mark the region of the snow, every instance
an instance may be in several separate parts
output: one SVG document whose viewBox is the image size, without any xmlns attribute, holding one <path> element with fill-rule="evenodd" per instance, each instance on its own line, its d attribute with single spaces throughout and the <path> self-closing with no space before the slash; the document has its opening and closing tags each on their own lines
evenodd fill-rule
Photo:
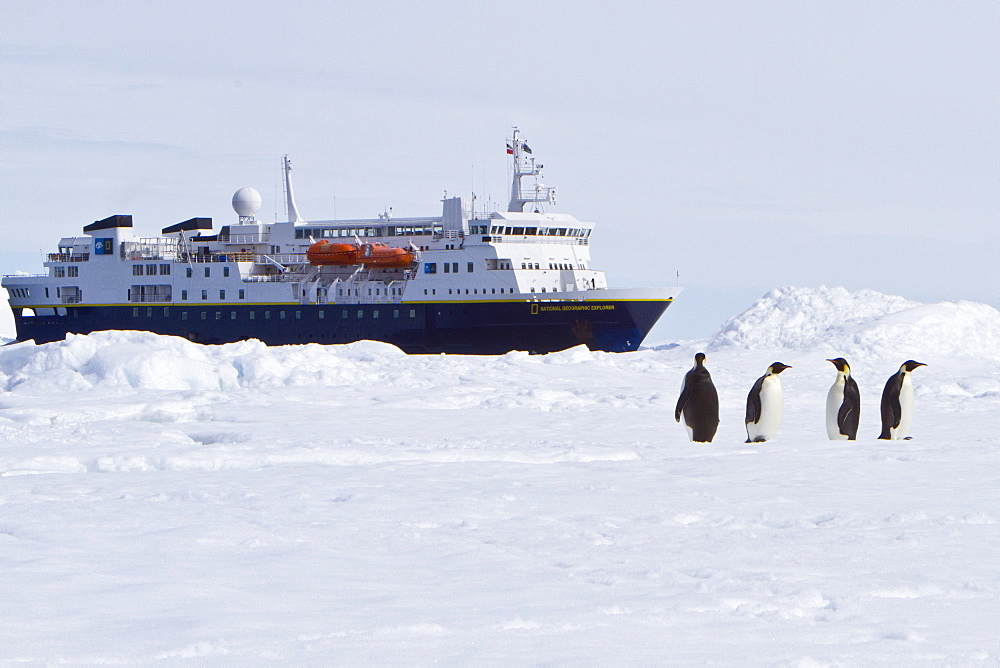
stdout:
<svg viewBox="0 0 1000 668">
<path fill-rule="evenodd" d="M 240 664 L 754 664 L 759 665 L 978 664 L 999 662 L 1000 585 L 994 559 L 1000 533 L 1000 312 L 969 302 L 921 304 L 873 292 L 820 287 L 773 290 L 709 339 L 615 355 L 578 348 L 545 356 L 407 356 L 385 343 L 268 348 L 255 341 L 213 347 L 139 332 L 102 332 L 39 346 L 26 342 L 0 348 L 0 660 L 13 663 Z M 701 349 L 720 393 L 722 423 L 713 444 L 692 444 L 672 416 L 680 382 Z M 746 445 L 742 417 L 747 390 L 772 361 L 793 366 L 782 374 L 786 417 L 775 441 Z M 917 408 L 911 441 L 878 441 L 878 401 L 884 381 L 910 357 L 929 364 L 914 372 Z M 848 358 L 863 395 L 858 442 L 827 441 L 823 405 L 837 373 L 826 357 Z"/>
<path fill-rule="evenodd" d="M 903 350 L 914 358 L 961 357 L 984 358 L 1000 362 L 1000 312 L 989 305 L 964 301 L 923 304 L 869 290 L 850 292 L 841 287 L 816 289 L 786 288 L 773 290 L 760 299 L 748 310 L 726 322 L 710 340 L 709 348 L 715 350 L 736 347 L 747 349 L 786 348 L 801 350 L 824 348 L 859 357 L 891 357 L 896 350 Z"/>
</svg>

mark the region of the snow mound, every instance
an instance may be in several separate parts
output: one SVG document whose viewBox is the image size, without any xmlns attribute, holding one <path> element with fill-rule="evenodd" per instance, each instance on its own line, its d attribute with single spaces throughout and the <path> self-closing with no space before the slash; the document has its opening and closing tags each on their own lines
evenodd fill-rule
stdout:
<svg viewBox="0 0 1000 668">
<path fill-rule="evenodd" d="M 709 341 L 708 348 L 716 350 L 730 348 L 763 349 L 822 350 L 845 355 L 903 358 L 972 357 L 1000 360 L 1000 312 L 986 304 L 964 301 L 924 304 L 866 289 L 851 292 L 842 287 L 820 288 L 783 288 L 772 290 L 739 315 L 727 321 Z"/>
<path fill-rule="evenodd" d="M 397 348 L 386 343 L 363 341 L 341 346 L 307 345 L 268 347 L 256 339 L 218 346 L 206 346 L 193 343 L 184 338 L 137 331 L 102 331 L 84 335 L 70 335 L 63 341 L 39 345 L 27 342 L 4 347 L 0 352 L 0 390 L 39 393 L 55 390 L 84 390 L 107 386 L 162 390 L 230 390 L 242 387 L 271 387 L 385 382 L 396 366 L 393 361 L 406 356 Z"/>
<path fill-rule="evenodd" d="M 41 345 L 28 342 L 6 346 L 0 355 L 0 388 L 8 391 L 18 386 L 21 390 L 85 390 L 100 386 L 117 386 L 166 390 L 187 389 L 203 389 L 225 390 L 237 387 L 237 373 L 233 367 L 216 365 L 210 358 L 209 349 L 179 337 L 162 336 L 147 332 L 123 331 L 104 331 L 85 335 L 69 334 L 64 341 Z"/>
</svg>

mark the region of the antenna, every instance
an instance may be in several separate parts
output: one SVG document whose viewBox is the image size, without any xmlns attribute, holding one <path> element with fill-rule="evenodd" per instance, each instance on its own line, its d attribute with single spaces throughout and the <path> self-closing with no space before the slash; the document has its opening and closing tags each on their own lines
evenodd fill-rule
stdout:
<svg viewBox="0 0 1000 668">
<path fill-rule="evenodd" d="M 528 176 L 538 177 L 541 173 L 542 165 L 535 163 L 534 157 L 529 157 L 533 152 L 526 142 L 521 139 L 519 129 L 515 126 L 512 138 L 507 145 L 507 153 L 513 156 L 513 178 L 511 184 L 511 192 L 508 212 L 523 212 L 525 203 L 546 203 L 551 204 L 555 202 L 555 188 L 541 185 L 537 181 L 532 194 L 527 193 L 522 189 L 521 178 Z M 535 213 L 539 212 L 536 206 Z"/>
<path fill-rule="evenodd" d="M 284 181 L 285 185 L 286 210 L 288 221 L 294 224 L 306 221 L 300 216 L 295 203 L 291 177 L 291 162 L 287 154 L 283 156 Z"/>
</svg>

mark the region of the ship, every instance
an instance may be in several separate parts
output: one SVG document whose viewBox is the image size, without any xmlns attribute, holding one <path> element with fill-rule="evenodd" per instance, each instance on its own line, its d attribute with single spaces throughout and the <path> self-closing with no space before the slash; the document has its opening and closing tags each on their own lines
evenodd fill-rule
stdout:
<svg viewBox="0 0 1000 668">
<path fill-rule="evenodd" d="M 136 235 L 130 214 L 116 214 L 83 226 L 83 235 L 61 238 L 56 251 L 45 255 L 44 274 L 3 276 L 16 328 L 16 340 L 45 343 L 102 330 L 139 330 L 180 337 L 202 344 L 221 344 L 254 338 L 270 346 L 311 343 L 340 344 L 370 339 L 391 344 L 410 354 L 501 354 L 516 350 L 542 354 L 584 345 L 593 351 L 634 352 L 682 289 L 678 287 L 611 288 L 604 273 L 591 265 L 590 238 L 595 225 L 555 211 L 555 188 L 541 184 L 542 167 L 516 127 L 505 144 L 513 172 L 507 209 L 475 211 L 475 197 L 443 197 L 440 217 L 394 218 L 389 210 L 372 219 L 306 220 L 299 214 L 293 191 L 290 159 L 283 157 L 283 187 L 287 220 L 265 223 L 256 219 L 263 200 L 253 187 L 240 187 L 231 200 L 237 217 L 216 231 L 211 218 L 196 217 L 164 227 L 156 237 Z"/>
</svg>

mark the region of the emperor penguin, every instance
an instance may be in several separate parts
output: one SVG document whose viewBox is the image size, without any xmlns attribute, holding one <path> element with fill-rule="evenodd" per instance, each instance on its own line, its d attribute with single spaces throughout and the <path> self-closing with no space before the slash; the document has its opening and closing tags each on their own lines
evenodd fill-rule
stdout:
<svg viewBox="0 0 1000 668">
<path fill-rule="evenodd" d="M 768 367 L 766 374 L 756 380 L 748 395 L 745 421 L 748 435 L 747 443 L 756 442 L 763 442 L 774 437 L 781 423 L 783 412 L 783 393 L 779 375 L 784 370 L 791 367 L 780 362 L 775 362 Z"/>
<path fill-rule="evenodd" d="M 719 403 L 718 394 L 708 370 L 704 365 L 706 357 L 704 353 L 700 352 L 694 356 L 694 367 L 685 375 L 675 412 L 675 419 L 679 422 L 683 418 L 690 440 L 696 442 L 711 442 L 716 434 L 719 422 Z"/>
<path fill-rule="evenodd" d="M 909 431 L 912 418 L 914 401 L 912 380 L 910 374 L 915 368 L 927 365 L 913 360 L 908 360 L 902 364 L 899 370 L 888 379 L 883 392 L 881 402 L 881 415 L 882 429 L 879 439 L 896 440 L 909 438 Z"/>
<path fill-rule="evenodd" d="M 837 368 L 837 378 L 828 393 L 826 405 L 826 428 L 830 440 L 856 440 L 859 423 L 860 407 L 860 394 L 858 386 L 851 374 L 850 366 L 844 358 L 827 359 Z"/>
</svg>

